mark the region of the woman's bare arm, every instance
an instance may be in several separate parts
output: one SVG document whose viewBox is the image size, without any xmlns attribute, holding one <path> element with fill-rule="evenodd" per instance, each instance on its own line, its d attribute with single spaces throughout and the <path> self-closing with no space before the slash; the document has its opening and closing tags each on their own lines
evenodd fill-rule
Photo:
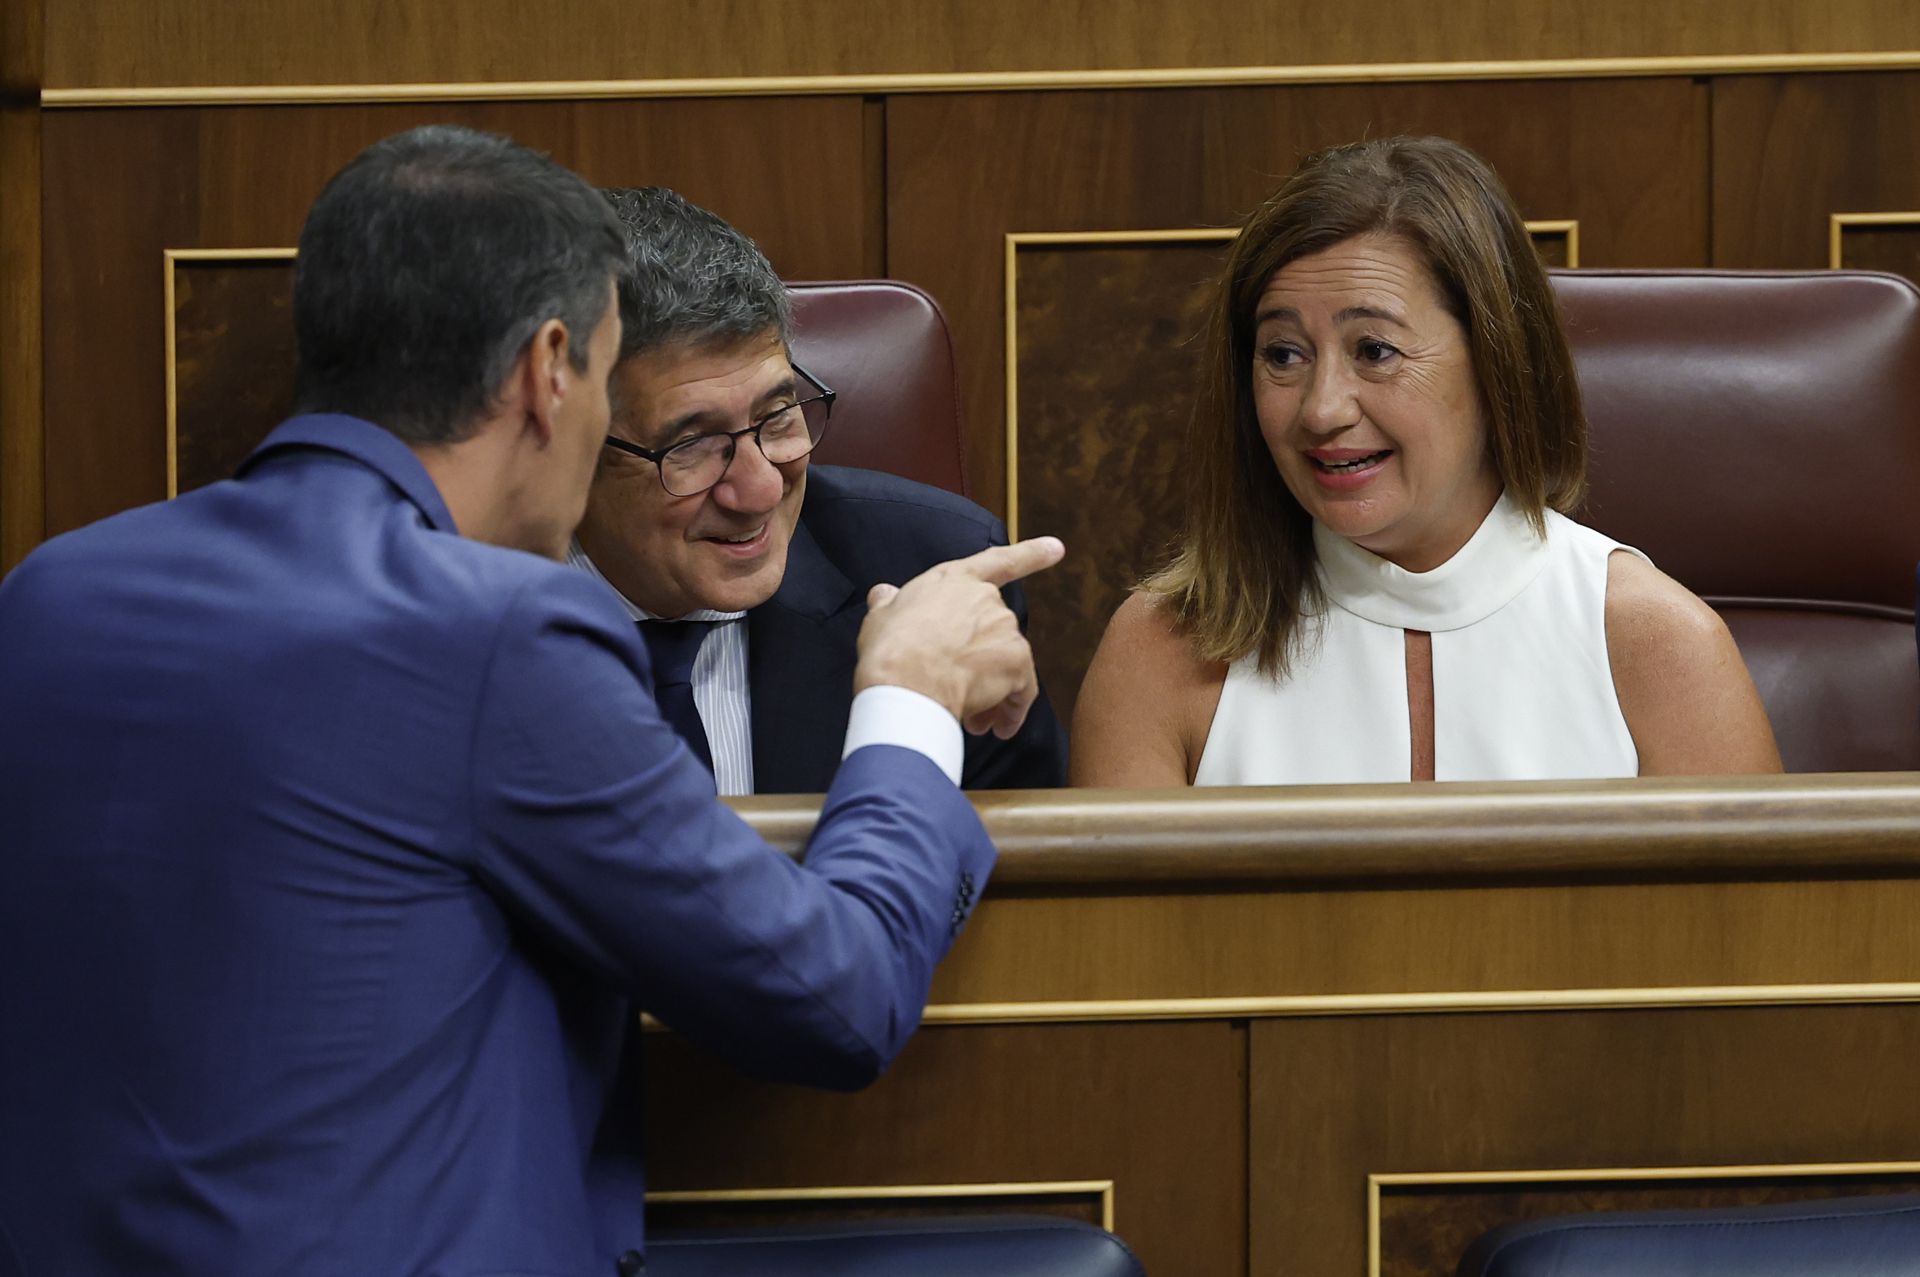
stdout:
<svg viewBox="0 0 1920 1277">
<path fill-rule="evenodd" d="M 1142 788 L 1191 784 L 1224 682 L 1226 664 L 1199 660 L 1186 636 L 1174 626 L 1154 596 L 1137 592 L 1123 603 L 1110 622 L 1080 688 L 1074 711 L 1070 772 L 1071 785 Z"/>
<path fill-rule="evenodd" d="M 1610 556 L 1605 609 L 1607 644 L 1616 692 L 1639 755 L 1641 775 L 1778 773 L 1783 769 L 1768 718 L 1740 654 L 1723 620 L 1700 599 L 1637 555 L 1617 551 Z"/>
</svg>

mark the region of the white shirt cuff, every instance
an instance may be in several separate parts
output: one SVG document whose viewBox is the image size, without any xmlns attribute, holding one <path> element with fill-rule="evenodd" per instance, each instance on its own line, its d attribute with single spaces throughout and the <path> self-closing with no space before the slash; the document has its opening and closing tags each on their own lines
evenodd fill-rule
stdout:
<svg viewBox="0 0 1920 1277">
<path fill-rule="evenodd" d="M 936 764 L 956 786 L 960 783 L 964 756 L 964 735 L 958 722 L 944 706 L 929 697 L 906 688 L 885 685 L 869 687 L 858 693 L 852 702 L 842 758 L 867 745 L 893 745 L 920 752 Z"/>
</svg>

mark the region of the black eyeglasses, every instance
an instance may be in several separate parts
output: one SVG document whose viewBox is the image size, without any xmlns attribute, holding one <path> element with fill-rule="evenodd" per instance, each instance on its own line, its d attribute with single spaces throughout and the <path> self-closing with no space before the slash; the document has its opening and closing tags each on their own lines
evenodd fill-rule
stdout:
<svg viewBox="0 0 1920 1277">
<path fill-rule="evenodd" d="M 777 465 L 799 460 L 809 454 L 824 436 L 837 394 L 796 363 L 792 370 L 818 393 L 773 410 L 740 430 L 705 434 L 689 438 L 659 451 L 608 435 L 604 445 L 655 463 L 663 487 L 672 496 L 693 496 L 711 489 L 722 480 L 735 456 L 740 436 L 751 435 L 767 460 Z"/>
</svg>

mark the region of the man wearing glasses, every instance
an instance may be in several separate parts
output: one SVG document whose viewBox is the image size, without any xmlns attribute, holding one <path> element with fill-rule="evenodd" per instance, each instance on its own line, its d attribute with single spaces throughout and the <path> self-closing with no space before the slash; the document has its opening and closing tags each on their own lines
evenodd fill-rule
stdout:
<svg viewBox="0 0 1920 1277">
<path fill-rule="evenodd" d="M 720 794 L 824 791 L 839 761 L 851 702 L 856 640 L 871 585 L 902 582 L 931 566 L 1006 541 L 1002 524 L 972 502 L 927 486 L 875 472 L 809 464 L 808 457 L 828 427 L 835 393 L 789 359 L 790 311 L 787 290 L 754 243 L 719 217 L 662 188 L 607 191 L 625 231 L 630 266 L 619 290 L 624 337 L 612 383 L 612 426 L 570 560 L 609 582 L 639 625 L 652 655 L 662 713 L 715 775 Z M 1046 788 L 1064 783 L 1065 734 L 1043 694 L 1012 739 L 969 736 L 961 784 L 969 788 Z M 1024 602 L 1016 585 L 1006 595 L 1024 625 Z"/>
</svg>

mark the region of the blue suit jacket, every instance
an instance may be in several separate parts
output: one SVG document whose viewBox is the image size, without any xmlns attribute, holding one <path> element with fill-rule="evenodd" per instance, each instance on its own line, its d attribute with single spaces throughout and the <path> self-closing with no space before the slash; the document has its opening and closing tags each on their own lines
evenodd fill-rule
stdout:
<svg viewBox="0 0 1920 1277">
<path fill-rule="evenodd" d="M 634 1037 L 634 1004 L 760 1075 L 856 1086 L 881 1070 L 916 1026 L 932 974 L 988 873 L 993 852 L 970 806 L 932 763 L 913 751 L 873 746 L 849 759 L 832 788 L 804 867 L 772 851 L 712 797 L 710 779 L 657 716 L 636 630 L 592 579 L 555 563 L 455 536 L 446 507 L 411 451 L 372 424 L 337 416 L 284 424 L 233 480 L 48 542 L 0 586 L 0 1272 L 46 1277 L 116 1273 L 609 1276 L 642 1238 L 636 1095 L 613 1084 Z"/>
<path fill-rule="evenodd" d="M 877 582 L 900 584 L 935 564 L 1007 542 L 1004 525 L 980 506 L 945 491 L 884 473 L 817 464 L 809 468 L 807 492 L 790 546 L 786 574 L 774 597 L 748 613 L 748 653 L 755 789 L 759 793 L 812 793 L 826 790 L 839 763 L 851 702 L 857 635 L 866 614 L 866 592 Z M 1043 692 L 1018 733 L 1004 741 L 989 734 L 968 737 L 961 784 L 968 789 L 1057 787 L 1065 783 L 1067 744 L 1065 732 Z M 1016 582 L 1004 593 L 1025 629 L 1025 596 Z"/>
</svg>

